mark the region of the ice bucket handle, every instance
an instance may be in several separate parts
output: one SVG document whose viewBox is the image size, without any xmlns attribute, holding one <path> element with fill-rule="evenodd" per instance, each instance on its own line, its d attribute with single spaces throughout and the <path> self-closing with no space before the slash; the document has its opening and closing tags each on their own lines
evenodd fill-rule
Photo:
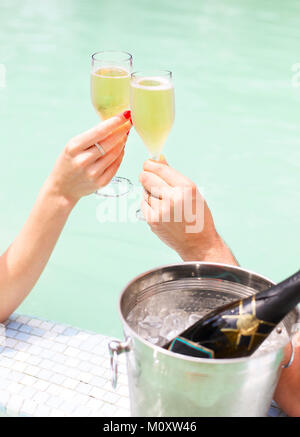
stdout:
<svg viewBox="0 0 300 437">
<path fill-rule="evenodd" d="M 115 389 L 117 385 L 118 371 L 118 355 L 124 352 L 128 352 L 130 350 L 130 346 L 131 340 L 129 336 L 126 340 L 122 342 L 118 340 L 114 340 L 109 343 L 108 346 L 110 356 L 110 360 L 112 373 L 112 385 L 114 389 Z"/>
<path fill-rule="evenodd" d="M 287 364 L 282 364 L 282 368 L 289 368 L 291 365 L 294 359 L 294 352 L 295 354 L 294 347 L 294 343 L 293 339 L 294 341 L 293 337 L 290 342 L 291 344 L 291 351 L 289 360 Z"/>
</svg>

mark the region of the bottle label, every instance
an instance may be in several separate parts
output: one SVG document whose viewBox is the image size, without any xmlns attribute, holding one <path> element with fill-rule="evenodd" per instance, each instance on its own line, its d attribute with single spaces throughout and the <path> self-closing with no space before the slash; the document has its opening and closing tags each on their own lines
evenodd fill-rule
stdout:
<svg viewBox="0 0 300 437">
<path fill-rule="evenodd" d="M 182 337 L 176 337 L 172 342 L 169 347 L 168 350 L 177 353 L 190 356 L 204 358 L 214 358 L 214 351 L 205 347 L 200 344 L 193 342 Z"/>
<path fill-rule="evenodd" d="M 242 343 L 247 346 L 248 350 L 253 349 L 262 342 L 261 338 L 266 337 L 275 326 L 275 324 L 270 322 L 258 319 L 256 315 L 256 301 L 255 296 L 252 296 L 250 305 L 246 308 L 243 307 L 243 303 L 241 300 L 238 309 L 238 314 L 230 315 L 231 314 L 222 315 L 222 318 L 226 320 L 226 328 L 220 328 L 221 332 L 226 335 L 228 342 L 237 349 Z"/>
</svg>

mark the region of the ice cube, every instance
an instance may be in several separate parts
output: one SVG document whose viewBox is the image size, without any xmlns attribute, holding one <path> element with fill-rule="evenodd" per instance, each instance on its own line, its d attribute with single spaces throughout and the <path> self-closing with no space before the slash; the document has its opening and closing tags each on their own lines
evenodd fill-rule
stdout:
<svg viewBox="0 0 300 437">
<path fill-rule="evenodd" d="M 162 319 L 160 317 L 151 315 L 147 315 L 141 322 L 140 320 L 140 325 L 144 326 L 146 328 L 152 328 L 156 329 L 161 327 L 162 323 Z"/>
<path fill-rule="evenodd" d="M 162 320 L 161 318 L 157 316 L 147 315 L 144 319 L 139 321 L 138 326 L 138 334 L 144 338 L 145 339 L 149 339 L 150 342 L 150 338 L 155 339 L 152 342 L 157 342 L 158 340 L 160 329 L 162 325 Z"/>
<path fill-rule="evenodd" d="M 166 335 L 165 334 L 166 340 L 170 341 L 176 337 L 180 332 L 177 330 L 171 330 L 173 331 L 169 331 Z"/>
<path fill-rule="evenodd" d="M 197 314 L 194 313 L 189 315 L 187 323 L 187 327 L 191 326 L 197 322 L 199 319 L 200 321 L 201 316 L 198 314 Z"/>
<path fill-rule="evenodd" d="M 165 308 L 163 308 L 159 311 L 158 316 L 162 319 L 163 319 L 169 315 L 170 314 L 170 310 L 164 307 Z"/>
<path fill-rule="evenodd" d="M 173 338 L 175 336 L 179 333 L 185 330 L 187 318 L 188 314 L 181 310 L 178 310 L 168 315 L 163 321 L 162 327 L 160 331 L 160 335 L 165 338 L 169 340 L 169 337 Z"/>
<path fill-rule="evenodd" d="M 145 339 L 153 344 L 154 344 L 158 345 L 160 338 L 159 336 L 153 337 L 152 336 L 145 338 Z"/>
</svg>

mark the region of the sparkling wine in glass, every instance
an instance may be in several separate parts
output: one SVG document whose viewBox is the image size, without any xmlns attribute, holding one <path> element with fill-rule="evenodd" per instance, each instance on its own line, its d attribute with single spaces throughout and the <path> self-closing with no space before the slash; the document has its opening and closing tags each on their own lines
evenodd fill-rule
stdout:
<svg viewBox="0 0 300 437">
<path fill-rule="evenodd" d="M 150 153 L 150 158 L 154 160 L 159 160 L 162 150 L 173 124 L 175 115 L 175 108 L 174 89 L 172 79 L 172 73 L 169 71 L 142 71 L 132 73 L 130 87 L 130 100 L 131 114 L 134 127 Z M 140 209 L 137 212 L 138 218 L 144 220 L 143 215 Z"/>
<path fill-rule="evenodd" d="M 91 70 L 91 97 L 92 103 L 100 119 L 104 120 L 130 109 L 130 77 L 132 69 L 132 55 L 126 52 L 110 51 L 97 52 L 92 55 Z M 129 192 L 132 187 L 132 183 L 127 178 L 119 177 L 114 177 L 107 186 L 97 191 L 96 194 L 106 197 L 118 197 Z"/>
</svg>

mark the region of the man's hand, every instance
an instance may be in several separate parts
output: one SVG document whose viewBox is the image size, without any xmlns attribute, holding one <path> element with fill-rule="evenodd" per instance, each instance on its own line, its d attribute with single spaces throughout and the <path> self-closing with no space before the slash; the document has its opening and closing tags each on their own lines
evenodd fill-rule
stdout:
<svg viewBox="0 0 300 437">
<path fill-rule="evenodd" d="M 153 232 L 166 244 L 177 252 L 184 261 L 200 260 L 226 263 L 238 265 L 230 251 L 216 231 L 212 216 L 205 200 L 199 191 L 195 183 L 169 166 L 165 160 L 159 161 L 147 160 L 144 164 L 142 173 L 140 175 L 140 181 L 144 187 L 145 191 L 141 207 L 144 215 Z"/>
</svg>

